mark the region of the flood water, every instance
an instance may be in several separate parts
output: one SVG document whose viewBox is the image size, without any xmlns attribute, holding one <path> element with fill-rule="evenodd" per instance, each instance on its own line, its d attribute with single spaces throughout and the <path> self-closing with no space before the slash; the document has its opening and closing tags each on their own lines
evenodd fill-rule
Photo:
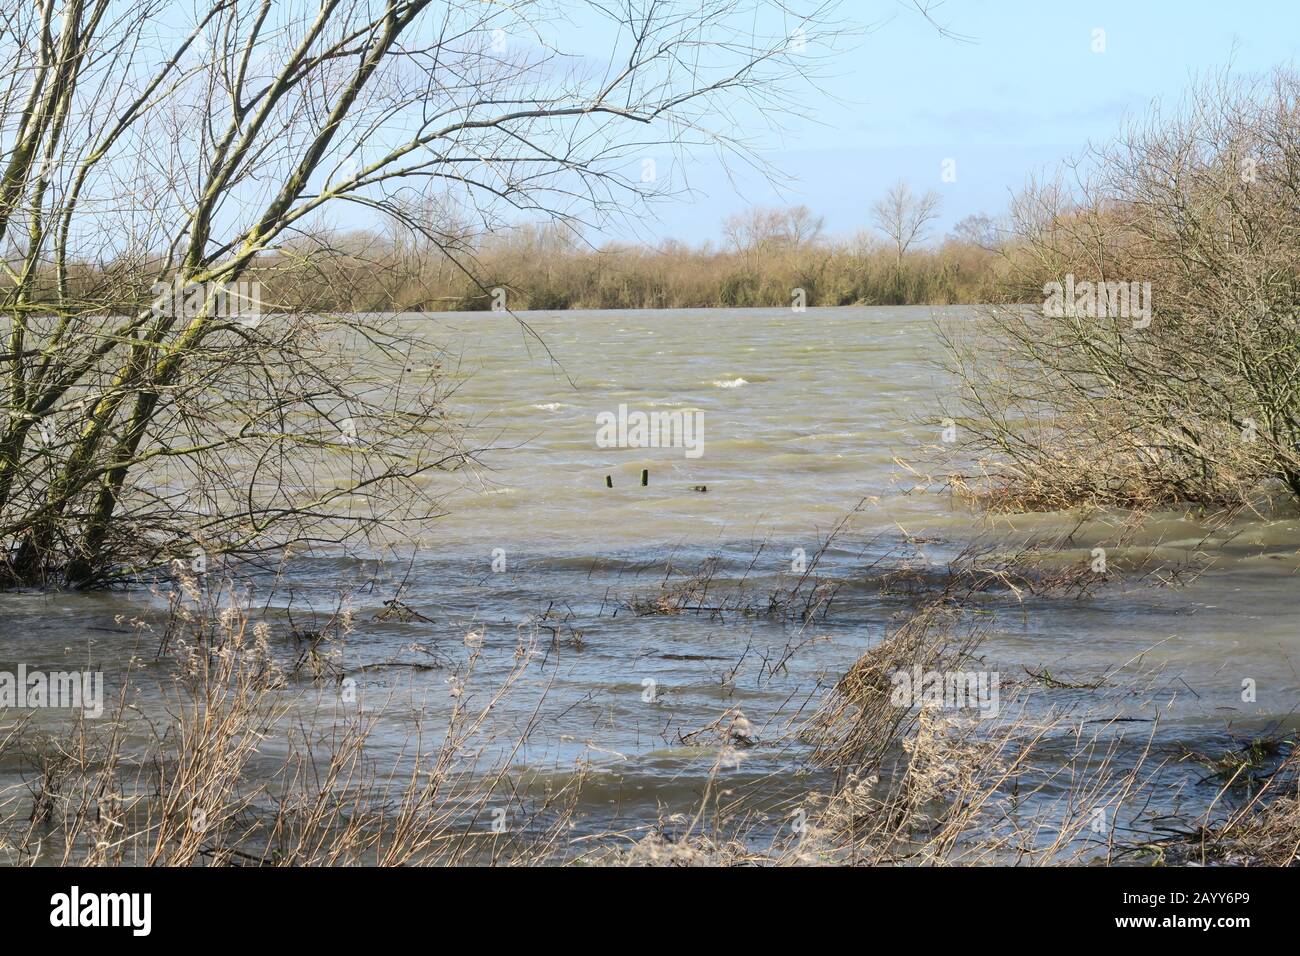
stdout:
<svg viewBox="0 0 1300 956">
<path fill-rule="evenodd" d="M 426 734 L 451 707 L 460 666 L 477 653 L 474 683 L 485 692 L 514 666 L 520 641 L 538 641 L 540 652 L 517 690 L 493 708 L 490 727 L 502 740 L 534 727 L 513 763 L 547 777 L 587 763 L 595 774 L 578 807 L 580 829 L 631 827 L 696 806 L 718 754 L 681 738 L 736 707 L 758 728 L 759 744 L 722 772 L 740 782 L 764 779 L 774 792 L 806 786 L 799 747 L 774 741 L 881 636 L 907 597 L 882 594 L 869 568 L 882 559 L 938 568 L 976 538 L 1051 536 L 1075 524 L 1070 516 L 1021 516 L 990 523 L 902 468 L 939 442 L 940 397 L 949 385 L 937 367 L 936 309 L 883 308 L 531 313 L 525 317 L 545 348 L 507 314 L 409 316 L 408 322 L 457 357 L 452 417 L 466 423 L 479 466 L 437 476 L 447 516 L 377 554 L 300 556 L 274 594 L 273 604 L 328 611 L 335 593 L 348 588 L 357 626 L 342 649 L 343 665 L 359 682 L 361 706 L 384 715 L 371 752 L 378 764 L 402 751 L 418 721 Z M 1156 515 L 1128 545 L 1107 551 L 1116 566 L 1205 566 L 1197 578 L 1174 588 L 1120 575 L 1085 597 L 1000 598 L 981 656 L 1008 687 L 1045 672 L 1086 688 L 1038 686 L 1026 691 L 1032 713 L 1066 710 L 1120 738 L 1121 759 L 1133 759 L 1148 743 L 1166 765 L 1162 800 L 1131 809 L 1124 826 L 1155 835 L 1162 814 L 1208 806 L 1221 785 L 1201 765 L 1179 759 L 1183 748 L 1219 753 L 1257 736 L 1292 733 L 1300 703 L 1300 519 L 1286 512 L 1217 527 L 1190 514 Z M 134 640 L 115 619 L 150 603 L 143 593 L 43 594 L 0 595 L 0 661 L 53 668 L 93 664 L 113 688 Z M 790 585 L 800 553 L 814 555 L 833 527 L 857 509 L 816 572 L 841 582 L 829 612 L 809 625 L 780 615 L 721 613 L 637 614 L 636 598 L 656 594 L 670 569 L 685 575 L 710 562 L 715 595 L 742 579 L 762 604 L 771 590 Z M 685 413 L 703 424 L 698 458 L 681 448 L 600 447 L 597 417 L 620 409 Z M 1059 561 L 1084 563 L 1114 528 L 1095 522 L 1080 527 Z M 404 580 L 403 601 L 423 619 L 371 621 Z M 431 658 L 442 668 L 428 671 L 368 666 Z M 2 782 L 16 787 L 26 771 L 11 761 Z M 959 322 L 971 313 L 948 308 L 942 315 Z"/>
</svg>

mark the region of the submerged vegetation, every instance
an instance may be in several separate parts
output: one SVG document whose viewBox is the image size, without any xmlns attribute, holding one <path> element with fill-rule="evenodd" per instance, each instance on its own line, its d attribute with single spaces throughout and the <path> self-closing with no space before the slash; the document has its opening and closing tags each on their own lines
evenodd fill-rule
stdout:
<svg viewBox="0 0 1300 956">
<path fill-rule="evenodd" d="M 157 54 L 154 29 L 167 3 L 28 5 L 0 25 L 6 81 L 0 84 L 0 236 L 9 276 L 0 294 L 5 349 L 0 355 L 0 587 L 84 588 L 152 578 L 172 587 L 125 624 L 135 643 L 108 719 L 51 728 L 22 717 L 0 729 L 0 763 L 22 783 L 0 790 L 0 860 L 35 865 L 855 864 L 1297 862 L 1300 816 L 1293 734 L 1273 727 L 1218 754 L 1164 746 L 1156 697 L 1133 660 L 1093 674 L 1020 666 L 979 716 L 924 696 L 988 691 L 987 641 L 1007 607 L 1023 619 L 1037 602 L 1085 599 L 1114 581 L 1175 583 L 1187 567 L 1066 560 L 1071 535 L 1024 545 L 968 543 L 941 566 L 908 545 L 837 578 L 821 562 L 846 523 L 770 590 L 718 579 L 719 562 L 665 569 L 656 586 L 611 596 L 594 617 L 746 627 L 758 620 L 782 630 L 785 648 L 754 662 L 760 683 L 784 676 L 854 589 L 880 601 L 880 626 L 763 720 L 734 691 L 748 654 L 653 652 L 659 660 L 732 665 L 717 680 L 719 710 L 685 727 L 670 713 L 656 732 L 707 769 L 694 804 L 618 828 L 583 800 L 610 772 L 593 740 L 574 764 L 530 764 L 557 658 L 598 649 L 602 634 L 552 602 L 494 650 L 471 628 L 455 650 L 412 644 L 418 660 L 350 661 L 347 638 L 368 626 L 439 627 L 398 592 L 366 623 L 343 606 L 305 622 L 254 602 L 232 575 L 322 545 L 337 551 L 394 528 L 426 527 L 441 507 L 429 477 L 475 459 L 448 414 L 444 356 L 389 313 L 437 309 L 652 308 L 987 303 L 982 321 L 942 332 L 957 393 L 945 418 L 959 453 L 945 479 L 990 512 L 1114 508 L 1125 532 L 1154 507 L 1259 508 L 1277 491 L 1300 499 L 1300 86 L 1289 72 L 1258 86 L 1198 88 L 1186 111 L 1153 118 L 1092 157 L 1080 188 L 1040 183 L 1017 199 L 1005 230 L 976 217 L 937 247 L 920 245 L 938 200 L 898 185 L 870 212 L 883 239 L 829 240 L 809 209 L 757 210 L 725 223 L 726 246 L 584 247 L 577 237 L 583 213 L 638 207 L 654 190 L 626 174 L 628 128 L 728 144 L 708 123 L 732 96 L 777 111 L 809 67 L 788 55 L 789 3 L 706 0 L 614 16 L 619 73 L 557 73 L 546 45 L 496 50 L 494 31 L 531 32 L 524 5 L 326 0 L 317 17 L 224 2 L 200 8 L 194 28 Z M 1179 817 L 1143 818 L 1148 798 L 1196 775 L 1214 795 Z M 1111 691 L 1152 706 L 1153 717 L 1097 716 L 1090 699 Z M 375 215 L 374 230 L 331 230 L 323 212 L 348 202 Z M 373 733 L 396 712 L 410 734 L 405 746 L 369 750 Z M 228 289 L 256 282 L 257 309 L 228 308 Z M 523 720 L 496 720 L 508 695 L 531 695 Z M 480 692 L 480 668 L 494 651 L 506 660 Z M 755 37 L 753 9 L 776 16 L 770 35 Z M 506 229 L 501 208 L 546 222 Z M 769 753 L 782 769 L 737 773 Z M 413 700 L 396 703 L 400 675 L 413 678 Z"/>
<path fill-rule="evenodd" d="M 283 616 L 255 613 L 239 589 L 179 571 L 165 612 L 130 621 L 138 657 L 104 720 L 76 720 L 64 730 L 38 729 L 21 720 L 0 735 L 0 763 L 22 762 L 26 784 L 0 791 L 0 857 L 9 864 L 304 865 L 600 864 L 605 865 L 1040 864 L 1165 861 L 1292 863 L 1299 843 L 1294 740 L 1260 741 L 1233 755 L 1207 812 L 1145 821 L 1140 813 L 1157 792 L 1167 797 L 1186 762 L 1155 743 L 1158 724 L 1126 726 L 1035 680 L 1003 685 L 997 713 L 900 704 L 891 696 L 897 672 L 984 669 L 983 642 L 994 620 L 966 606 L 968 574 L 958 568 L 894 613 L 885 632 L 837 679 L 821 687 L 804 712 L 773 720 L 730 707 L 708 726 L 675 731 L 676 744 L 694 753 L 706 782 L 693 807 L 665 808 L 659 819 L 611 827 L 598 797 L 608 755 L 594 749 L 572 764 L 545 768 L 518 762 L 541 725 L 548 683 L 530 677 L 553 665 L 536 629 L 520 629 L 512 666 L 489 682 L 477 675 L 485 652 L 471 633 L 462 652 L 434 663 L 448 706 L 427 690 L 371 680 L 341 652 L 368 627 L 341 605 L 307 635 L 330 667 L 301 668 L 303 632 Z M 386 712 L 395 706 L 415 707 L 411 737 L 379 766 L 365 748 Z M 171 719 L 159 725 L 134 703 L 141 687 L 155 683 Z M 522 726 L 493 720 L 507 695 L 523 695 L 534 717 Z M 1125 696 L 1158 694 L 1140 672 L 1116 668 L 1109 675 Z M 800 770 L 779 778 L 747 767 L 777 752 Z"/>
</svg>

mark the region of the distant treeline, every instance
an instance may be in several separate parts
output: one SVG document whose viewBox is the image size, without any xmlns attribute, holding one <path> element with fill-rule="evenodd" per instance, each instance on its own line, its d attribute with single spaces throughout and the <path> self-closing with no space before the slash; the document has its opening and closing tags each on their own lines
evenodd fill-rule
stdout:
<svg viewBox="0 0 1300 956">
<path fill-rule="evenodd" d="M 967 236 L 952 235 L 936 246 L 898 250 L 866 234 L 845 240 L 828 240 L 803 207 L 787 210 L 757 210 L 726 225 L 727 243 L 722 249 L 667 241 L 656 246 L 610 245 L 594 249 L 560 226 L 525 226 L 474 241 L 458 241 L 453 248 L 417 244 L 403 234 L 381 235 L 357 232 L 303 241 L 259 265 L 247 277 L 259 280 L 270 308 L 346 311 L 490 310 L 500 288 L 510 309 L 551 310 L 790 306 L 799 294 L 807 306 L 949 304 L 997 301 L 1003 294 L 1004 256 L 966 223 Z"/>
<path fill-rule="evenodd" d="M 864 232 L 842 240 L 823 236 L 821 220 L 801 206 L 784 209 L 755 209 L 724 222 L 722 245 L 690 245 L 670 239 L 655 246 L 616 244 L 594 247 L 560 224 L 522 225 L 475 237 L 442 223 L 428 237 L 406 228 L 374 231 L 315 232 L 258 257 L 240 278 L 243 283 L 258 282 L 264 311 L 365 312 L 488 310 L 503 297 L 510 310 L 788 307 L 798 299 L 808 306 L 970 304 L 1035 299 L 1039 289 L 1010 284 L 1025 271 L 1013 263 L 1015 246 L 1002 241 L 989 218 L 971 216 L 940 242 L 925 246 Z M 168 268 L 154 259 L 73 265 L 68 280 L 79 303 L 101 303 L 97 311 L 129 313 L 148 306 Z M 39 275 L 32 284 L 35 302 L 54 302 L 57 298 L 52 276 Z"/>
</svg>

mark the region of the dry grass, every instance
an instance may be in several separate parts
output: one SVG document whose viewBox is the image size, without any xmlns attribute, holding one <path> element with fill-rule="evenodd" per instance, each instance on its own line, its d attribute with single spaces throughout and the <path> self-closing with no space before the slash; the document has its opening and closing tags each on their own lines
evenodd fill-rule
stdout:
<svg viewBox="0 0 1300 956">
<path fill-rule="evenodd" d="M 537 644 L 521 641 L 511 673 L 476 704 L 470 690 L 477 651 L 451 676 L 452 700 L 446 725 L 416 735 L 380 770 L 366 748 L 390 700 L 363 709 L 338 702 L 332 674 L 293 676 L 295 657 L 274 654 L 266 622 L 255 622 L 227 590 L 214 595 L 186 579 L 166 625 L 165 719 L 146 719 L 126 690 L 105 720 L 79 722 L 64 736 L 37 736 L 21 721 L 0 736 L 0 751 L 29 753 L 33 772 L 27 789 L 0 795 L 7 858 L 18 863 L 193 865 L 355 865 L 562 864 L 597 865 L 1044 864 L 1199 859 L 1278 864 L 1294 862 L 1300 831 L 1293 758 L 1271 775 L 1250 771 L 1256 790 L 1241 808 L 1157 840 L 1130 835 L 1119 823 L 1120 811 L 1150 801 L 1166 763 L 1152 755 L 1155 724 L 1136 743 L 1074 713 L 1031 705 L 1034 682 L 1003 684 L 999 712 L 978 720 L 973 711 L 898 703 L 891 698 L 891 676 L 900 671 L 969 669 L 990 623 L 969 613 L 960 590 L 940 591 L 898 615 L 887 637 L 866 651 L 807 713 L 782 726 L 758 726 L 737 707 L 677 739 L 712 763 L 695 809 L 622 831 L 603 830 L 580 812 L 586 775 L 581 766 L 537 791 L 512 768 L 538 712 L 512 743 L 494 739 L 487 718 L 536 660 Z M 750 758 L 775 751 L 796 760 L 802 771 L 735 776 Z M 1237 768 L 1223 784 L 1222 807 L 1237 804 L 1229 790 L 1245 771 Z M 511 806 L 511 826 L 496 830 L 494 810 Z"/>
<path fill-rule="evenodd" d="M 960 668 L 983 636 L 978 627 L 964 624 L 961 613 L 940 603 L 931 603 L 906 616 L 886 639 L 862 655 L 835 685 L 834 693 L 804 732 L 813 749 L 812 761 L 833 771 L 841 782 L 850 776 L 874 773 L 906 728 L 917 719 L 918 713 L 891 702 L 891 678 L 895 673 L 919 667 L 923 671 Z"/>
<path fill-rule="evenodd" d="M 1003 696 L 1001 713 L 992 719 L 976 719 L 973 713 L 926 706 L 901 706 L 891 699 L 891 675 L 903 670 L 967 666 L 985 631 L 949 599 L 931 599 L 899 617 L 890 635 L 861 656 L 807 718 L 800 719 L 769 745 L 797 748 L 810 783 L 797 793 L 771 798 L 780 781 L 765 776 L 741 785 L 726 783 L 723 772 L 739 765 L 755 738 L 753 725 L 736 709 L 691 735 L 691 742 L 712 745 L 717 754 L 697 811 L 670 815 L 637 831 L 614 835 L 579 859 L 590 863 L 632 865 L 965 865 L 985 863 L 1052 864 L 1118 860 L 1126 844 L 1118 824 L 1118 809 L 1143 803 L 1162 765 L 1151 756 L 1150 737 L 1144 735 L 1134 755 L 1106 726 L 1087 728 L 1082 718 L 1051 711 L 1033 716 L 1026 700 Z"/>
<path fill-rule="evenodd" d="M 115 708 L 100 721 L 81 719 L 63 736 L 38 738 L 13 728 L 0 744 L 33 753 L 38 772 L 30 793 L 31 811 L 23 814 L 21 796 L 10 793 L 0 803 L 6 820 L 7 852 L 15 862 L 90 865 L 407 865 L 530 860 L 565 830 L 573 791 L 567 783 L 522 811 L 512 798 L 511 764 L 528 732 L 503 748 L 485 737 L 486 718 L 527 669 L 536 649 L 521 642 L 513 670 L 477 704 L 470 690 L 477 653 L 453 679 L 450 713 L 430 749 L 418 731 L 386 769 L 379 770 L 365 748 L 385 708 L 362 709 L 342 694 L 331 670 L 303 685 L 292 682 L 297 663 L 283 664 L 271 650 L 269 625 L 251 621 L 246 608 L 227 592 L 225 603 L 187 577 L 169 618 L 166 659 L 171 671 L 161 690 L 165 720 L 146 718 L 125 689 Z M 514 807 L 510 828 L 493 829 L 494 809 Z"/>
<path fill-rule="evenodd" d="M 1218 823 L 1203 818 L 1199 824 L 1166 840 L 1156 841 L 1141 848 L 1141 852 L 1161 862 L 1181 864 L 1290 867 L 1300 862 L 1300 755 L 1292 749 L 1279 766 L 1255 780 L 1255 792 Z M 1243 765 L 1229 771 L 1223 790 L 1225 794 L 1245 771 Z"/>
</svg>

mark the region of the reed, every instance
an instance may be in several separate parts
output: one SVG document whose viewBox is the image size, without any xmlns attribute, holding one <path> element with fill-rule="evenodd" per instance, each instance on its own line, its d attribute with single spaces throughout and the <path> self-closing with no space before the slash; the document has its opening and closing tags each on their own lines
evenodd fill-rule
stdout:
<svg viewBox="0 0 1300 956">
<path fill-rule="evenodd" d="M 1155 753 L 1156 723 L 1132 737 L 1069 707 L 1044 704 L 1064 683 L 1033 678 L 1003 685 L 999 710 L 992 716 L 898 701 L 890 692 L 900 671 L 989 668 L 980 645 L 993 622 L 984 607 L 969 604 L 988 588 L 986 575 L 954 571 L 895 615 L 889 631 L 816 698 L 781 721 L 755 722 L 734 704 L 705 726 L 678 734 L 677 745 L 694 749 L 709 768 L 698 803 L 631 827 L 612 829 L 582 798 L 590 778 L 585 763 L 538 779 L 517 758 L 539 724 L 540 701 L 516 736 L 503 739 L 489 715 L 510 695 L 525 692 L 544 649 L 524 636 L 509 672 L 479 696 L 474 675 L 481 651 L 470 641 L 463 666 L 448 665 L 450 700 L 440 707 L 425 695 L 411 740 L 379 768 L 367 749 L 377 724 L 398 702 L 392 696 L 357 706 L 342 693 L 347 667 L 301 668 L 303 631 L 317 656 L 337 662 L 334 650 L 357 625 L 342 603 L 321 627 L 305 628 L 257 618 L 232 587 L 207 588 L 183 573 L 163 621 L 139 622 L 140 647 L 157 647 L 158 661 L 141 668 L 104 720 L 79 720 L 63 735 L 37 734 L 22 720 L 0 733 L 0 761 L 23 755 L 32 769 L 27 786 L 0 793 L 0 851 L 10 863 L 117 865 L 739 865 L 1069 863 L 1191 858 L 1272 865 L 1293 862 L 1298 846 L 1294 755 L 1288 742 L 1269 751 L 1281 768 L 1261 759 L 1235 764 L 1206 813 L 1158 838 L 1128 833 L 1118 822 L 1121 809 L 1142 807 L 1178 763 Z M 146 717 L 133 692 L 147 673 L 159 674 L 163 716 Z M 748 773 L 747 760 L 776 753 L 801 770 Z M 511 807 L 509 828 L 491 826 L 502 806 Z"/>
</svg>

